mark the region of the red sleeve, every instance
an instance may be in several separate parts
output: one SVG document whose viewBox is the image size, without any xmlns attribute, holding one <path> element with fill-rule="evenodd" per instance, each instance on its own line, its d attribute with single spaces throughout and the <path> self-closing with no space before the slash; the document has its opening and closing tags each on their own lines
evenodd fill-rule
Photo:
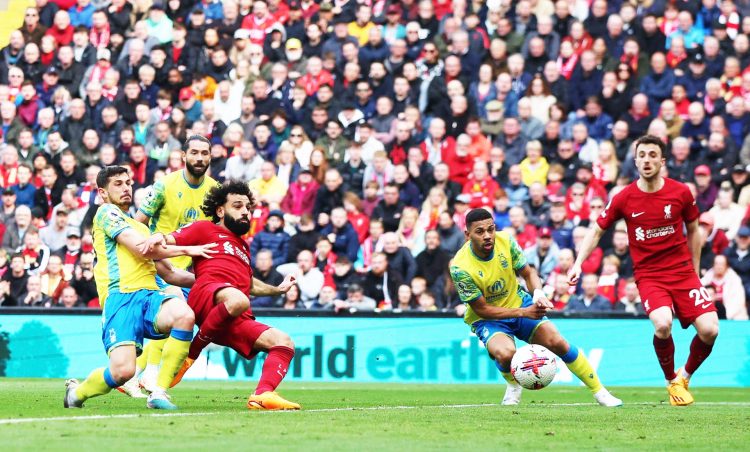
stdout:
<svg viewBox="0 0 750 452">
<path fill-rule="evenodd" d="M 695 200 L 690 191 L 684 184 L 680 184 L 682 189 L 682 196 L 683 202 L 682 217 L 686 223 L 690 223 L 698 219 L 700 213 Z"/>
<path fill-rule="evenodd" d="M 611 198 L 604 210 L 597 220 L 599 227 L 605 230 L 611 227 L 611 226 L 622 218 L 622 201 L 624 198 L 622 190 L 621 192 Z"/>
<path fill-rule="evenodd" d="M 192 223 L 181 228 L 171 234 L 175 240 L 177 246 L 192 246 L 201 243 L 200 237 L 206 238 L 208 232 L 205 227 L 205 222 L 200 221 Z"/>
</svg>

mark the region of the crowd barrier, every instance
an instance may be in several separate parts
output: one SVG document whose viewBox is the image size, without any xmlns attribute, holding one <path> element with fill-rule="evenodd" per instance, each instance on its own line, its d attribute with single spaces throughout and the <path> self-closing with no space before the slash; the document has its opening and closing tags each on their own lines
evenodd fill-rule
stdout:
<svg viewBox="0 0 750 452">
<path fill-rule="evenodd" d="M 306 314 L 272 311 L 267 313 L 257 312 L 259 320 L 290 333 L 296 345 L 297 351 L 287 377 L 291 381 L 428 383 L 492 383 L 500 381 L 499 374 L 482 345 L 461 319 L 442 314 L 413 316 L 375 315 L 335 316 L 329 313 Z M 106 359 L 101 340 L 101 319 L 95 312 L 64 315 L 43 311 L 31 314 L 26 310 L 0 312 L 0 375 L 11 377 L 85 377 L 92 368 L 105 365 Z M 566 338 L 584 352 L 607 385 L 663 386 L 663 377 L 652 348 L 652 326 L 647 319 L 622 316 L 606 316 L 594 319 L 564 316 L 553 320 Z M 722 321 L 720 335 L 712 354 L 692 380 L 694 385 L 737 387 L 750 387 L 750 323 Z M 245 360 L 229 349 L 211 345 L 186 375 L 192 379 L 258 380 L 262 366 L 263 354 L 251 361 Z M 682 330 L 675 323 L 676 362 L 678 366 L 685 362 L 694 330 Z M 580 384 L 564 366 L 560 366 L 556 384 L 576 385 Z"/>
</svg>

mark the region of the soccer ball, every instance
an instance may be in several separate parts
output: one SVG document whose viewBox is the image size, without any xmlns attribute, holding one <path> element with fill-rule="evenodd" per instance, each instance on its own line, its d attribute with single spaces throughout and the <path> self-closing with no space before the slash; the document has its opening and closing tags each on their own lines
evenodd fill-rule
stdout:
<svg viewBox="0 0 750 452">
<path fill-rule="evenodd" d="M 557 367 L 555 355 L 543 346 L 534 344 L 524 346 L 517 350 L 511 362 L 511 373 L 517 382 L 524 388 L 532 390 L 542 389 L 550 384 L 554 378 L 557 371 Z"/>
</svg>

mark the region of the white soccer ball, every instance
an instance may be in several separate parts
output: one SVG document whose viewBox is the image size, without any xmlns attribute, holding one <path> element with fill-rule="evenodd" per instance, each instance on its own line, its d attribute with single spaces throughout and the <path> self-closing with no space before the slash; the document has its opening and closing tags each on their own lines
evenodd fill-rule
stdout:
<svg viewBox="0 0 750 452">
<path fill-rule="evenodd" d="M 546 348 L 540 345 L 531 344 L 522 347 L 517 350 L 511 362 L 511 373 L 517 382 L 526 389 L 535 390 L 541 389 L 549 385 L 555 377 L 557 370 L 556 358 L 554 354 Z"/>
</svg>

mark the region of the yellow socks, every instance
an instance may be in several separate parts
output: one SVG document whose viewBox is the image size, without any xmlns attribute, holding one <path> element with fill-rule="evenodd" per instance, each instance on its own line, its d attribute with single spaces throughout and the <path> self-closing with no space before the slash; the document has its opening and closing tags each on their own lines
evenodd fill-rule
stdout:
<svg viewBox="0 0 750 452">
<path fill-rule="evenodd" d="M 159 366 L 162 360 L 162 356 L 163 350 L 168 339 L 163 339 L 161 340 L 153 340 L 148 343 L 149 348 L 148 346 L 147 364 Z M 145 347 L 144 350 L 145 353 Z"/>
<path fill-rule="evenodd" d="M 116 382 L 112 378 L 109 368 L 99 368 L 92 371 L 83 383 L 78 386 L 75 391 L 76 398 L 81 401 L 84 401 L 90 398 L 106 394 L 110 392 L 114 388 L 118 386 Z"/>
<path fill-rule="evenodd" d="M 603 386 L 599 379 L 598 375 L 584 355 L 579 353 L 577 347 L 571 345 L 570 350 L 564 356 L 559 357 L 564 361 L 571 372 L 575 375 L 590 389 L 592 393 L 597 393 Z"/>
<path fill-rule="evenodd" d="M 164 341 L 164 346 L 161 355 L 161 365 L 157 379 L 157 386 L 165 390 L 170 387 L 171 383 L 181 366 L 188 353 L 192 336 L 192 331 L 188 331 L 176 329 L 172 329 L 169 338 Z"/>
</svg>

